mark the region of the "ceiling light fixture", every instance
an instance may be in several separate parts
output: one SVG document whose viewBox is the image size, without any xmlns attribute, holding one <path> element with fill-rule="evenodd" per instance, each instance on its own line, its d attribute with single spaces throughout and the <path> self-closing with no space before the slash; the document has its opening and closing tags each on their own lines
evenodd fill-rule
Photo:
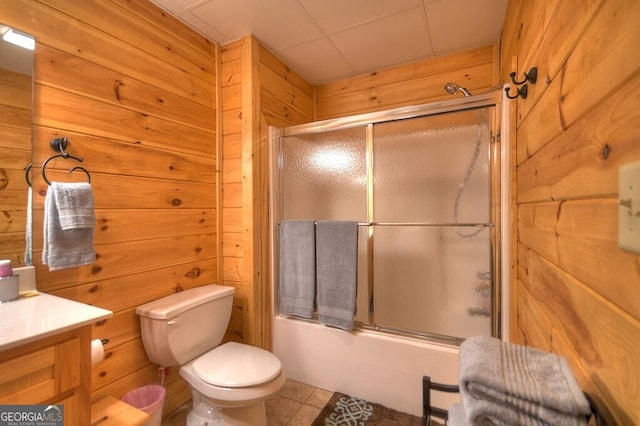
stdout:
<svg viewBox="0 0 640 426">
<path fill-rule="evenodd" d="M 29 36 L 16 31 L 11 28 L 3 34 L 2 39 L 8 42 L 26 49 L 33 50 L 35 49 L 35 40 Z"/>
</svg>

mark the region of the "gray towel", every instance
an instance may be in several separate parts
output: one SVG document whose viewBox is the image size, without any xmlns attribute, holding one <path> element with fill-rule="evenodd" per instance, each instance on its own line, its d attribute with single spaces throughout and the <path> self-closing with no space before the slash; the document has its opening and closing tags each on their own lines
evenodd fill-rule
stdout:
<svg viewBox="0 0 640 426">
<path fill-rule="evenodd" d="M 81 229 L 94 228 L 95 224 L 95 218 L 93 194 L 91 185 L 88 183 L 63 183 L 53 182 L 51 186 L 55 200 L 61 230 Z"/>
<path fill-rule="evenodd" d="M 319 319 L 323 324 L 349 330 L 353 329 L 353 319 L 356 307 L 357 271 L 357 255 L 358 227 L 357 222 L 345 221 L 327 221 L 316 223 L 316 247 L 317 267 L 316 271 L 317 283 L 317 300 Z"/>
<path fill-rule="evenodd" d="M 471 424 L 466 418 L 466 414 L 463 407 L 461 403 L 457 403 L 452 405 L 448 411 L 448 415 L 447 424 L 451 426 L 467 426 Z"/>
<path fill-rule="evenodd" d="M 301 316 L 310 319 L 314 311 L 315 289 L 315 230 L 313 221 L 281 221 L 280 226 L 280 235 L 279 306 L 280 314 Z"/>
<path fill-rule="evenodd" d="M 481 336 L 468 339 L 460 345 L 460 390 L 462 403 L 468 420 L 473 424 L 518 425 L 584 425 L 590 412 L 589 404 L 564 357 L 532 348 L 501 341 L 490 337 Z"/>
<path fill-rule="evenodd" d="M 43 264 L 48 265 L 50 271 L 85 265 L 94 263 L 96 258 L 93 243 L 95 219 L 93 193 L 90 183 L 66 183 L 52 182 L 45 198 L 44 223 L 44 243 L 42 257 Z"/>
</svg>

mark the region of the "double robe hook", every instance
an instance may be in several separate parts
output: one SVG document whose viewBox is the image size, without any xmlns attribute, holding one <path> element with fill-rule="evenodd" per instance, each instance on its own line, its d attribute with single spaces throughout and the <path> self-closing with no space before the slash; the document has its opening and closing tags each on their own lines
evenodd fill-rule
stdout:
<svg viewBox="0 0 640 426">
<path fill-rule="evenodd" d="M 508 99 L 515 99 L 519 97 L 526 99 L 528 94 L 528 87 L 527 82 L 534 84 L 537 82 L 537 67 L 532 67 L 528 73 L 524 73 L 524 79 L 520 81 L 515 80 L 516 72 L 511 72 L 510 75 L 511 80 L 514 85 L 523 85 L 517 89 L 515 95 L 510 95 L 510 88 L 505 88 L 506 95 Z"/>
<path fill-rule="evenodd" d="M 509 99 L 516 99 L 519 97 L 523 97 L 521 98 L 526 99 L 528 94 L 528 88 L 526 84 L 524 84 L 524 85 L 517 89 L 515 95 L 510 95 L 510 89 L 509 87 L 505 88 L 506 96 Z"/>
<path fill-rule="evenodd" d="M 511 72 L 510 75 L 511 80 L 513 84 L 517 85 L 521 85 L 529 82 L 534 85 L 537 81 L 537 67 L 532 67 L 529 71 L 528 73 L 524 73 L 524 80 L 520 81 L 515 81 L 516 72 Z"/>
</svg>

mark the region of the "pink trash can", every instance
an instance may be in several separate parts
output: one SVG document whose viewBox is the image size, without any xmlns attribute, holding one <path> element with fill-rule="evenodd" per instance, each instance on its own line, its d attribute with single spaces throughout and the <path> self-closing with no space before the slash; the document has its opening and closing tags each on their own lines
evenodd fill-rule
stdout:
<svg viewBox="0 0 640 426">
<path fill-rule="evenodd" d="M 166 398 L 166 390 L 163 386 L 156 384 L 151 384 L 134 389 L 123 396 L 122 401 L 149 414 L 150 417 L 146 424 L 148 426 L 161 426 L 163 406 Z"/>
</svg>

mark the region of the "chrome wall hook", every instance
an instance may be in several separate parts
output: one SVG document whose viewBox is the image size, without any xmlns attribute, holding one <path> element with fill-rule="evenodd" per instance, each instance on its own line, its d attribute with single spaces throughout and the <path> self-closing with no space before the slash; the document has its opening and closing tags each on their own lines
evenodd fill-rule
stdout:
<svg viewBox="0 0 640 426">
<path fill-rule="evenodd" d="M 517 89 L 517 91 L 514 95 L 510 95 L 510 89 L 509 87 L 505 88 L 506 96 L 509 99 L 516 99 L 519 97 L 526 99 L 528 94 L 528 87 L 526 84 Z"/>
<path fill-rule="evenodd" d="M 537 67 L 532 67 L 529 71 L 528 73 L 524 73 L 524 80 L 520 81 L 515 81 L 516 72 L 512 72 L 509 74 L 511 78 L 512 83 L 516 85 L 520 85 L 529 82 L 534 85 L 537 81 Z"/>
</svg>

